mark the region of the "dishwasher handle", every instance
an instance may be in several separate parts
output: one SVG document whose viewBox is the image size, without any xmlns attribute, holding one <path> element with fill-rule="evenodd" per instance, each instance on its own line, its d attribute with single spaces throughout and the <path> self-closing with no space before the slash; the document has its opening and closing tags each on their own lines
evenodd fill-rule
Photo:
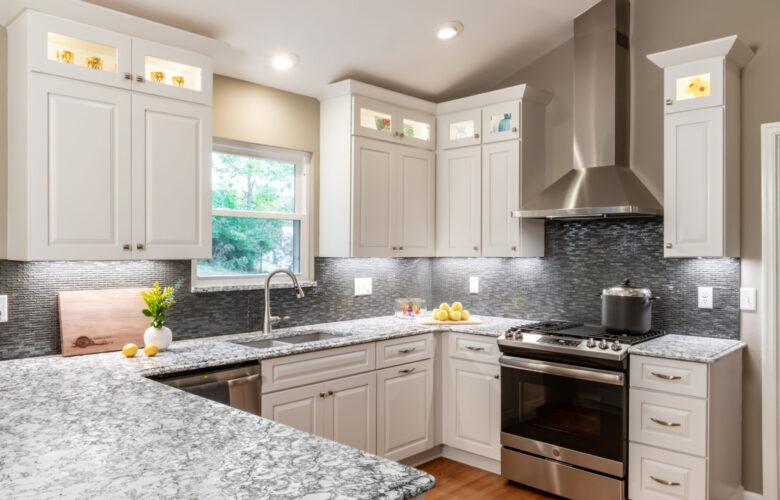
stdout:
<svg viewBox="0 0 780 500">
<path fill-rule="evenodd" d="M 228 385 L 230 388 L 242 386 L 255 381 L 260 378 L 260 374 L 254 374 L 248 376 L 232 379 L 227 381 Z"/>
</svg>

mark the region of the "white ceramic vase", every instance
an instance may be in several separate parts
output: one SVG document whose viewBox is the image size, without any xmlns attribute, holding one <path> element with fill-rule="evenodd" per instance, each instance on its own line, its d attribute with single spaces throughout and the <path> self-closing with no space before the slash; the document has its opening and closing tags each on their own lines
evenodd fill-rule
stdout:
<svg viewBox="0 0 780 500">
<path fill-rule="evenodd" d="M 158 347 L 160 351 L 166 350 L 172 342 L 172 332 L 168 327 L 164 326 L 160 328 L 149 327 L 144 334 L 144 344 L 147 345 L 154 344 Z"/>
</svg>

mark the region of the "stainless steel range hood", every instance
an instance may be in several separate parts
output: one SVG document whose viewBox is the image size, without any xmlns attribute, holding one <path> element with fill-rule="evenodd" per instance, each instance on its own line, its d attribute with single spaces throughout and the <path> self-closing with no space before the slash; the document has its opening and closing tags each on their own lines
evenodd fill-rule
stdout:
<svg viewBox="0 0 780 500">
<path fill-rule="evenodd" d="M 512 212 L 512 217 L 527 218 L 576 218 L 654 216 L 663 214 L 663 207 L 628 167 L 629 147 L 629 59 L 628 46 L 629 0 L 604 0 L 574 19 L 574 168 L 535 197 L 530 199 L 518 210 Z"/>
</svg>

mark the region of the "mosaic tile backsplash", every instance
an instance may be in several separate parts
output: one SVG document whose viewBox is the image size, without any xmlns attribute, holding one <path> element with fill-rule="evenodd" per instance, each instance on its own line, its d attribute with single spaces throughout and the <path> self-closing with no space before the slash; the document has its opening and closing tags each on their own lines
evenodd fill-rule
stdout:
<svg viewBox="0 0 780 500">
<path fill-rule="evenodd" d="M 291 317 L 284 327 L 391 314 L 394 297 L 411 296 L 426 298 L 432 304 L 459 299 L 474 314 L 540 319 L 554 317 L 600 322 L 600 290 L 630 277 L 633 283 L 649 287 L 660 299 L 653 306 L 653 326 L 674 333 L 739 338 L 739 259 L 663 259 L 662 220 L 630 219 L 616 221 L 547 221 L 545 258 L 470 258 L 350 259 L 318 258 L 315 263 L 316 288 L 305 288 L 306 297 L 298 301 L 291 289 L 275 289 L 271 291 L 272 313 Z M 57 291 L 148 286 L 157 280 L 166 285 L 184 281 L 168 323 L 177 338 L 191 338 L 262 330 L 263 290 L 190 294 L 190 261 L 76 262 L 31 262 L 0 261 L 0 293 L 9 295 L 9 322 L 0 324 L 0 359 L 60 353 L 57 311 Z M 714 287 L 715 308 L 711 310 L 697 309 L 697 285 Z M 356 297 L 353 293 L 355 277 L 373 277 L 373 295 Z M 468 294 L 469 276 L 479 276 L 479 295 Z"/>
</svg>

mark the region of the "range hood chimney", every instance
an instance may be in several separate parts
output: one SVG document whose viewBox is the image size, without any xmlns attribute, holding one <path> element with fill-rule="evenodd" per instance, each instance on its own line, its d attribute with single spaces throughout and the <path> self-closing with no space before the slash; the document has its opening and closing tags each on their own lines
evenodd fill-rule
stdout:
<svg viewBox="0 0 780 500">
<path fill-rule="evenodd" d="M 653 216 L 663 215 L 663 207 L 629 168 L 629 53 L 628 48 L 629 0 L 603 0 L 574 20 L 574 109 L 573 115 L 574 141 L 573 169 L 522 206 L 520 210 L 513 211 L 512 216 L 522 218 L 583 218 Z"/>
</svg>

